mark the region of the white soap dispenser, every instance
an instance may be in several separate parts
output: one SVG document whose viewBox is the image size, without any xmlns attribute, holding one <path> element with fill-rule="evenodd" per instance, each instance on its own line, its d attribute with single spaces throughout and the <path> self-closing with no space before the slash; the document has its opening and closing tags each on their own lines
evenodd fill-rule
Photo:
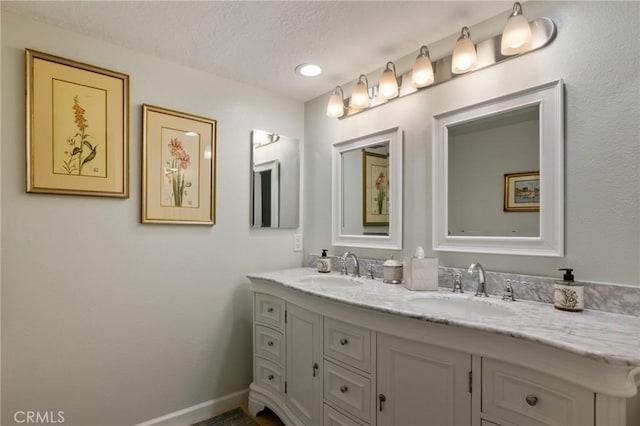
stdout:
<svg viewBox="0 0 640 426">
<path fill-rule="evenodd" d="M 560 268 L 565 272 L 562 280 L 555 281 L 554 286 L 554 307 L 561 310 L 577 312 L 584 310 L 584 289 L 583 285 L 574 281 L 574 277 L 572 273 L 573 269 L 569 268 Z"/>
<path fill-rule="evenodd" d="M 318 258 L 317 263 L 317 268 L 318 272 L 323 273 L 329 273 L 331 270 L 331 260 L 327 255 L 327 249 L 323 249 L 321 257 Z"/>
</svg>

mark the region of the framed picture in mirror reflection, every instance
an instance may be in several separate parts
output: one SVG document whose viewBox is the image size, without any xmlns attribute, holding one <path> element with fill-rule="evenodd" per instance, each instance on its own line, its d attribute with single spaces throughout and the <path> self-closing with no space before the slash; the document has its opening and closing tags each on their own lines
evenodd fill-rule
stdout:
<svg viewBox="0 0 640 426">
<path fill-rule="evenodd" d="M 389 159 L 388 154 L 378 153 L 363 149 L 362 154 L 363 190 L 363 226 L 389 226 Z"/>
<path fill-rule="evenodd" d="M 504 174 L 504 211 L 509 212 L 538 212 L 540 209 L 540 175 L 538 171 L 527 172 Z"/>
</svg>

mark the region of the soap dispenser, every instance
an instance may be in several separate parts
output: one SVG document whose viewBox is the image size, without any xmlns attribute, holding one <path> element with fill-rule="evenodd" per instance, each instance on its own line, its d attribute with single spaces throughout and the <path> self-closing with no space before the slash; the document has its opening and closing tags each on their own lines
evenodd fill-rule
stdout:
<svg viewBox="0 0 640 426">
<path fill-rule="evenodd" d="M 554 288 L 554 307 L 561 310 L 578 312 L 584 310 L 584 289 L 583 285 L 574 281 L 574 277 L 572 273 L 573 269 L 569 268 L 562 268 L 558 270 L 565 271 L 565 272 L 562 280 L 555 281 Z"/>
<path fill-rule="evenodd" d="M 323 249 L 321 257 L 318 258 L 317 264 L 317 268 L 318 272 L 323 273 L 329 273 L 331 270 L 331 260 L 327 255 L 327 249 Z"/>
</svg>

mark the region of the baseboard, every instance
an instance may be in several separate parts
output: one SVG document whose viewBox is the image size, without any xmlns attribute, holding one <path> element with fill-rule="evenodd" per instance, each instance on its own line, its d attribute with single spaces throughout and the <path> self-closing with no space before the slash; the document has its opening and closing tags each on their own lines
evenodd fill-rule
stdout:
<svg viewBox="0 0 640 426">
<path fill-rule="evenodd" d="M 188 426 L 242 405 L 247 401 L 249 389 L 246 389 L 241 391 L 230 394 L 171 413 L 140 423 L 134 426 Z"/>
</svg>

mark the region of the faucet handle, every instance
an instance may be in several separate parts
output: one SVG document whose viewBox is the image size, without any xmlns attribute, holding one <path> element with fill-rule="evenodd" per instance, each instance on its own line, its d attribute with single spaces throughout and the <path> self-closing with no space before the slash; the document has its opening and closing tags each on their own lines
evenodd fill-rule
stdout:
<svg viewBox="0 0 640 426">
<path fill-rule="evenodd" d="M 369 277 L 370 279 L 374 279 L 374 267 L 373 263 L 369 263 L 367 269 L 368 269 Z"/>
<path fill-rule="evenodd" d="M 516 300 L 514 295 L 514 291 L 512 285 L 512 281 L 509 279 L 507 279 L 506 282 L 502 298 L 502 300 L 513 302 L 517 301 Z"/>
<path fill-rule="evenodd" d="M 461 273 L 456 273 L 452 292 L 457 293 L 457 292 L 461 293 L 465 293 L 464 292 L 462 288 L 461 277 Z"/>
</svg>

